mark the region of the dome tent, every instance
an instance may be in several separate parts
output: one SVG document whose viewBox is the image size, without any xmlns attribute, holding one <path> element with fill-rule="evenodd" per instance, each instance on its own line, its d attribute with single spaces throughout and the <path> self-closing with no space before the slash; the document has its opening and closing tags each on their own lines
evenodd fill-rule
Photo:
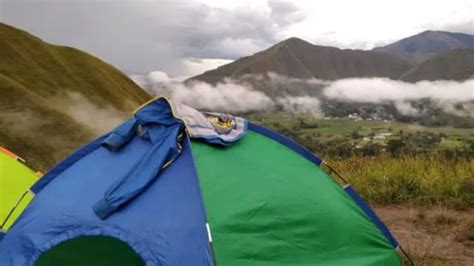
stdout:
<svg viewBox="0 0 474 266">
<path fill-rule="evenodd" d="M 37 181 L 39 173 L 34 172 L 24 164 L 24 160 L 12 152 L 0 146 L 0 240 L 6 231 L 31 200 L 33 196 L 29 189 L 31 185 Z"/>
<path fill-rule="evenodd" d="M 37 195 L 0 243 L 0 265 L 255 265 L 401 265 L 396 249 L 398 244 L 384 225 L 349 185 L 342 187 L 323 170 L 321 160 L 285 137 L 240 118 L 213 114 L 202 114 L 172 103 L 163 98 L 158 98 L 141 107 L 132 118 L 115 129 L 76 151 L 52 169 L 31 188 Z"/>
</svg>

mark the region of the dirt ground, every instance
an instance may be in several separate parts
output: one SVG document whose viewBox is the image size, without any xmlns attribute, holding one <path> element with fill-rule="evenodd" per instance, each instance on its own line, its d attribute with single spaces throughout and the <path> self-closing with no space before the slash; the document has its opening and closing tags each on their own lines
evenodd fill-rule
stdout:
<svg viewBox="0 0 474 266">
<path fill-rule="evenodd" d="M 415 263 L 415 265 L 474 265 L 474 209 L 460 211 L 441 207 L 432 207 L 428 208 L 404 206 L 380 206 L 375 208 L 375 211 L 390 229 L 393 234 Z"/>
</svg>

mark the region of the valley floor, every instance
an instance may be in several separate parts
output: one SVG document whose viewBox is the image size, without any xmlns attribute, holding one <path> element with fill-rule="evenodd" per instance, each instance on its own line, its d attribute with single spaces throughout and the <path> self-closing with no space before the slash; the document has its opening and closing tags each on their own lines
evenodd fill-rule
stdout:
<svg viewBox="0 0 474 266">
<path fill-rule="evenodd" d="M 388 206 L 381 206 L 375 207 L 375 211 L 390 229 L 404 249 L 406 250 L 416 265 L 474 265 L 474 209 L 464 210 L 460 210 L 448 209 L 444 207 L 415 207 L 403 205 L 392 205 Z"/>
</svg>

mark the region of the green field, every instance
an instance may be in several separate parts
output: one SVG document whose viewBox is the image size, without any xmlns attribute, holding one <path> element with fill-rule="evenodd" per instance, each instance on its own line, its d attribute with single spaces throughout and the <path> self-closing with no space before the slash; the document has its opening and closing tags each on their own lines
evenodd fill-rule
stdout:
<svg viewBox="0 0 474 266">
<path fill-rule="evenodd" d="M 440 204 L 463 208 L 474 207 L 474 129 L 446 127 L 425 127 L 418 125 L 392 121 L 358 120 L 343 118 L 330 119 L 316 118 L 310 115 L 298 115 L 287 113 L 248 114 L 248 119 L 278 131 L 292 138 L 325 160 L 356 187 L 365 199 L 374 204 L 414 204 L 425 205 Z"/>
<path fill-rule="evenodd" d="M 371 120 L 357 120 L 346 118 L 319 118 L 309 115 L 280 112 L 276 113 L 267 113 L 251 114 L 247 115 L 248 119 L 257 123 L 262 124 L 275 129 L 281 128 L 292 129 L 299 126 L 302 133 L 321 133 L 323 137 L 330 138 L 339 135 L 349 134 L 356 129 L 362 134 L 368 135 L 371 132 L 398 132 L 402 130 L 406 133 L 428 132 L 437 134 L 442 133 L 448 134 L 451 137 L 460 137 L 464 139 L 469 139 L 474 140 L 474 129 L 470 128 L 438 127 L 426 127 L 419 125 L 393 121 Z M 307 127 L 301 127 L 302 123 L 307 125 Z"/>
</svg>

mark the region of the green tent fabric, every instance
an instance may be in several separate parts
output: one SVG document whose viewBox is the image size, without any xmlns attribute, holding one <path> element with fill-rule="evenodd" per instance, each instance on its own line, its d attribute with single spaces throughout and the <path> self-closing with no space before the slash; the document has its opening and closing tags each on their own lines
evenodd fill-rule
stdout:
<svg viewBox="0 0 474 266">
<path fill-rule="evenodd" d="M 0 229 L 6 231 L 26 207 L 33 195 L 27 191 L 30 187 L 38 178 L 37 174 L 27 167 L 24 164 L 17 160 L 15 155 L 5 149 L 0 147 Z"/>
<path fill-rule="evenodd" d="M 400 265 L 400 260 L 396 251 L 369 218 L 338 184 L 319 167 L 280 143 L 250 130 L 245 137 L 229 149 L 225 149 L 194 141 L 192 149 L 211 230 L 217 264 L 222 265 L 250 265 L 254 266 L 291 265 Z"/>
</svg>

